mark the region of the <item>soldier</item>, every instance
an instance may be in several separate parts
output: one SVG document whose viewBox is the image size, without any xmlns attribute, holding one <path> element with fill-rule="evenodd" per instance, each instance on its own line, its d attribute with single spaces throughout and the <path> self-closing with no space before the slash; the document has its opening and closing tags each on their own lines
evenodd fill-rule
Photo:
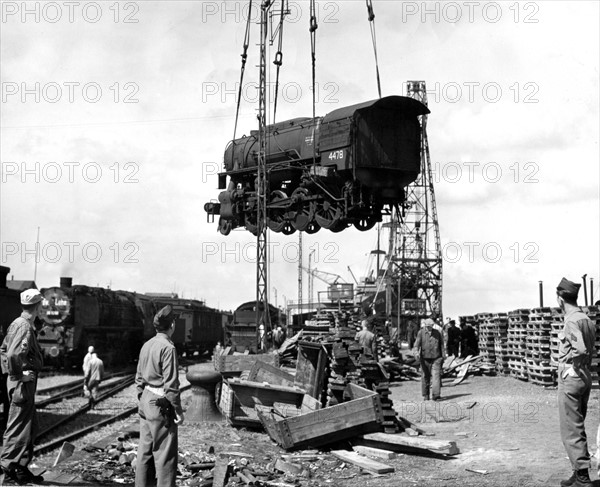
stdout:
<svg viewBox="0 0 600 487">
<path fill-rule="evenodd" d="M 27 467 L 33 457 L 33 444 L 38 428 L 35 406 L 35 394 L 37 383 L 37 376 L 43 365 L 43 356 L 36 337 L 34 319 L 40 315 L 42 296 L 37 289 L 30 289 L 21 293 L 20 298 L 23 311 L 20 317 L 14 320 L 9 327 L 5 338 L 0 348 L 2 372 L 8 374 L 7 385 L 10 407 L 3 439 L 3 447 L 0 456 L 0 463 L 2 470 L 0 485 L 4 482 L 5 475 L 19 484 L 30 483 L 43 483 L 42 475 L 34 475 Z"/>
<path fill-rule="evenodd" d="M 355 339 L 361 346 L 363 350 L 363 354 L 373 357 L 374 360 L 377 360 L 376 338 L 374 334 L 371 330 L 367 320 L 363 320 L 361 324 L 363 329 L 356 334 Z"/>
<path fill-rule="evenodd" d="M 171 338 L 175 328 L 175 318 L 171 306 L 167 305 L 158 312 L 154 319 L 154 325 L 157 335 L 144 344 L 140 353 L 136 377 L 136 384 L 139 402 L 140 424 L 140 439 L 138 448 L 135 487 L 155 486 L 160 487 L 175 487 L 178 453 L 178 443 L 177 428 L 184 420 L 181 404 L 179 388 L 178 365 L 176 350 Z"/>
<path fill-rule="evenodd" d="M 590 460 L 585 429 L 585 421 L 592 380 L 590 368 L 595 348 L 596 330 L 595 325 L 577 305 L 577 297 L 580 285 L 563 278 L 557 288 L 557 300 L 560 307 L 565 312 L 563 329 L 558 335 L 559 340 L 558 369 L 558 399 L 559 419 L 561 438 L 572 466 L 573 474 L 569 479 L 561 482 L 562 487 L 577 487 L 594 485 L 589 476 Z"/>
<path fill-rule="evenodd" d="M 84 379 L 84 383 L 90 394 L 89 403 L 93 408 L 98 396 L 99 385 L 104 375 L 104 366 L 103 361 L 99 358 L 95 352 L 94 352 L 87 365 L 87 370 Z"/>
</svg>

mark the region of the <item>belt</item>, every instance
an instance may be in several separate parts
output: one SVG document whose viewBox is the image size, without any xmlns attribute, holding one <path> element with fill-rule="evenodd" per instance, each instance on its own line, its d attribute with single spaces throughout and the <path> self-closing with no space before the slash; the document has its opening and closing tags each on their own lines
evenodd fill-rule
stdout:
<svg viewBox="0 0 600 487">
<path fill-rule="evenodd" d="M 148 385 L 144 388 L 156 395 L 163 397 L 165 396 L 165 392 L 163 388 L 161 387 L 153 387 Z"/>
</svg>

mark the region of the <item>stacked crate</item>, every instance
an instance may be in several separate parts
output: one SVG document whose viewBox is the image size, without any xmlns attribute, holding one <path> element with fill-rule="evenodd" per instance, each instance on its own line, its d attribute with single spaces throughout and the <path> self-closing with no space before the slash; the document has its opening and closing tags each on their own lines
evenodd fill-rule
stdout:
<svg viewBox="0 0 600 487">
<path fill-rule="evenodd" d="M 509 361 L 510 355 L 508 347 L 508 342 L 507 338 L 508 334 L 508 317 L 506 313 L 496 313 L 488 320 L 492 325 L 494 340 L 495 363 L 497 373 L 509 375 Z"/>
<path fill-rule="evenodd" d="M 552 325 L 554 321 L 552 309 L 545 307 L 543 308 L 535 308 L 531 310 L 527 327 L 527 355 L 526 357 L 529 380 L 534 383 L 546 386 L 553 386 L 556 382 L 556 369 L 551 363 L 551 337 Z"/>
<path fill-rule="evenodd" d="M 527 347 L 526 343 L 527 333 L 527 324 L 529 320 L 529 315 L 530 311 L 527 309 L 518 309 L 508 313 L 508 319 L 507 342 L 509 353 L 509 359 L 508 363 L 510 375 L 521 380 L 528 380 L 527 365 L 526 359 L 527 357 Z"/>
<path fill-rule="evenodd" d="M 480 313 L 475 316 L 475 323 L 478 325 L 479 335 L 478 341 L 479 353 L 483 360 L 493 365 L 496 363 L 495 342 L 495 336 L 494 323 L 492 319 L 492 315 L 488 313 Z"/>
</svg>

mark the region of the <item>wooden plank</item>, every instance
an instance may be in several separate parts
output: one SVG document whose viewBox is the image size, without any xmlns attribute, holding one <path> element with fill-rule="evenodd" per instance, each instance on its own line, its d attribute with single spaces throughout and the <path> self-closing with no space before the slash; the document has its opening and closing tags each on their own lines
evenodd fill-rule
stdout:
<svg viewBox="0 0 600 487">
<path fill-rule="evenodd" d="M 455 386 L 461 383 L 466 377 L 468 372 L 471 365 L 472 364 L 468 363 L 462 365 L 459 369 L 459 372 L 456 378 L 450 385 L 451 386 Z"/>
<path fill-rule="evenodd" d="M 296 371 L 296 375 L 294 381 L 295 385 L 303 389 L 311 396 L 319 399 L 323 386 L 325 369 L 327 360 L 327 355 L 321 344 L 317 343 L 300 341 L 298 344 L 298 350 Z"/>
<path fill-rule="evenodd" d="M 422 437 L 414 437 L 395 434 L 377 433 L 363 434 L 359 439 L 361 444 L 389 449 L 395 451 L 403 451 L 404 448 L 415 449 L 429 450 L 436 453 L 442 453 L 452 455 L 457 454 L 460 452 L 455 442 Z"/>
<path fill-rule="evenodd" d="M 353 446 L 353 450 L 362 455 L 380 458 L 387 459 L 393 459 L 398 457 L 397 453 L 389 450 L 359 445 Z"/>
<path fill-rule="evenodd" d="M 351 463 L 365 470 L 379 474 L 395 472 L 395 468 L 376 461 L 365 457 L 353 451 L 338 450 L 334 450 L 330 453 L 344 462 Z"/>
</svg>

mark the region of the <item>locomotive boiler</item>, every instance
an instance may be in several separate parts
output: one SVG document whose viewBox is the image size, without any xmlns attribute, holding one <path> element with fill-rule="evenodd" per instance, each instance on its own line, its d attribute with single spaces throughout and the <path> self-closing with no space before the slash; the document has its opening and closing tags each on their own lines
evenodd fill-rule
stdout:
<svg viewBox="0 0 600 487">
<path fill-rule="evenodd" d="M 416 179 L 420 171 L 421 155 L 421 129 L 419 116 L 430 113 L 428 108 L 415 99 L 401 96 L 389 96 L 383 98 L 338 109 L 320 118 L 296 118 L 271 125 L 266 128 L 267 224 L 272 231 L 291 235 L 296 231 L 317 232 L 321 227 L 337 233 L 352 225 L 365 232 L 382 220 L 382 214 L 405 200 L 404 188 Z M 257 197 L 258 131 L 252 131 L 250 135 L 231 141 L 224 153 L 224 171 L 218 175 L 218 188 L 224 190 L 219 194 L 218 201 L 204 204 L 209 220 L 219 215 L 218 229 L 224 235 L 241 226 L 256 234 Z"/>
</svg>

